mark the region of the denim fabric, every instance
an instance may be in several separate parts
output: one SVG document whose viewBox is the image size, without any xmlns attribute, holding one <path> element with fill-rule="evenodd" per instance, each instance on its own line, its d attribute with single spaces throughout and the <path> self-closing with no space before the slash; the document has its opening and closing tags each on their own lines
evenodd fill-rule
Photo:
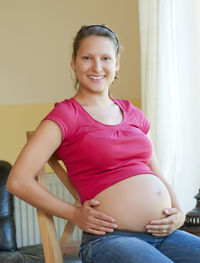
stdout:
<svg viewBox="0 0 200 263">
<path fill-rule="evenodd" d="M 179 263 L 200 263 L 200 238 L 183 231 L 177 230 L 167 237 L 157 237 L 145 232 L 138 232 L 118 230 L 114 230 L 114 233 L 108 233 L 102 236 L 95 235 L 83 232 L 82 241 L 80 252 L 80 256 L 83 263 L 170 263 L 174 262 Z"/>
</svg>

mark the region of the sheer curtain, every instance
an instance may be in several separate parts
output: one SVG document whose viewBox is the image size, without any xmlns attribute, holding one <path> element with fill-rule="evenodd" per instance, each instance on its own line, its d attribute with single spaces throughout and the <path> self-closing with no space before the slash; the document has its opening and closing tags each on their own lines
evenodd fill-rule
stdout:
<svg viewBox="0 0 200 263">
<path fill-rule="evenodd" d="M 141 73 L 142 79 L 141 77 L 142 89 L 142 107 L 143 111 L 147 117 L 151 122 L 151 133 L 154 144 L 156 144 L 156 134 L 157 120 L 156 116 L 157 108 L 157 97 L 158 75 L 158 45 L 157 47 L 158 39 L 158 0 L 139 0 L 139 15 L 140 33 L 141 55 Z"/>
<path fill-rule="evenodd" d="M 152 125 L 153 140 L 162 170 L 169 182 L 175 190 L 180 200 L 184 211 L 186 212 L 194 207 L 195 203 L 193 197 L 197 192 L 200 187 L 200 90 L 200 34 L 200 5 L 198 0 L 167 0 L 139 0 L 140 31 L 141 39 L 141 56 L 142 78 L 142 104 L 143 110 L 150 121 Z"/>
</svg>

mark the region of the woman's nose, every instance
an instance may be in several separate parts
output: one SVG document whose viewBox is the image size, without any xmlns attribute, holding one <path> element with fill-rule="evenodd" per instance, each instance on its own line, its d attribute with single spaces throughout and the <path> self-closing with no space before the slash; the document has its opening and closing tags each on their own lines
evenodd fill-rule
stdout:
<svg viewBox="0 0 200 263">
<path fill-rule="evenodd" d="M 97 60 L 95 60 L 93 64 L 93 70 L 96 72 L 100 72 L 102 69 L 101 61 Z"/>
</svg>

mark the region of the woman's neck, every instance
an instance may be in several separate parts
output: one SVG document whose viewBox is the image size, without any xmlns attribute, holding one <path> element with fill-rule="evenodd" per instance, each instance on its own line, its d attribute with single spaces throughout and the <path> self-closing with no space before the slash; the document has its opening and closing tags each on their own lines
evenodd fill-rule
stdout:
<svg viewBox="0 0 200 263">
<path fill-rule="evenodd" d="M 111 104 L 112 101 L 111 101 L 109 97 L 108 92 L 100 93 L 91 93 L 93 94 L 89 93 L 90 94 L 80 91 L 82 90 L 77 90 L 79 91 L 75 94 L 74 99 L 75 99 L 81 104 L 87 106 L 91 106 L 106 105 Z"/>
</svg>

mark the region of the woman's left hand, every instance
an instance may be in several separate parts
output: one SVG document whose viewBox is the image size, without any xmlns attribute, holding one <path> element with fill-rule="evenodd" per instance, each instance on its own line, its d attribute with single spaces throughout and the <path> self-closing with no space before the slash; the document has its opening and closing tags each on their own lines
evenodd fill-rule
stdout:
<svg viewBox="0 0 200 263">
<path fill-rule="evenodd" d="M 150 222 L 146 227 L 147 232 L 150 233 L 155 236 L 167 236 L 177 229 L 182 226 L 185 220 L 185 216 L 183 212 L 180 211 L 176 208 L 165 208 L 163 212 L 166 216 L 166 217 L 161 219 L 155 220 L 150 221 Z"/>
</svg>

